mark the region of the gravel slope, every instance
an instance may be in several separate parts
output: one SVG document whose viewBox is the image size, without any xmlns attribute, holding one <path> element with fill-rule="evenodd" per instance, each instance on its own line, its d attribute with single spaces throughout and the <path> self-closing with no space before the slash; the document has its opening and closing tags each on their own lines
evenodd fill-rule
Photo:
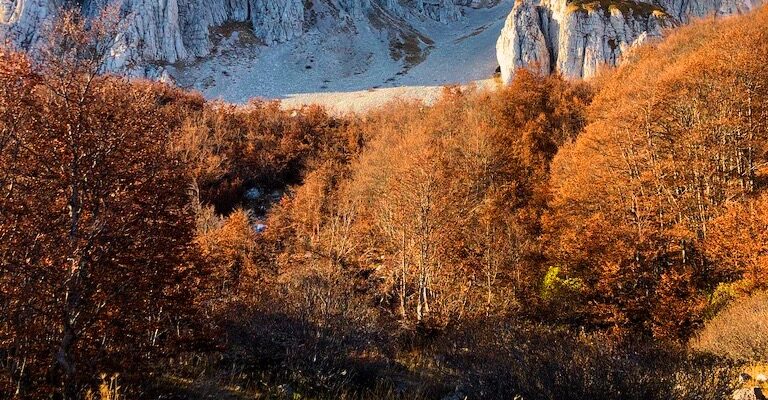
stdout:
<svg viewBox="0 0 768 400">
<path fill-rule="evenodd" d="M 464 9 L 464 17 L 459 21 L 446 24 L 417 20 L 407 22 L 428 42 L 420 41 L 421 58 L 418 63 L 408 63 L 404 57 L 393 59 L 390 35 L 365 23 L 356 32 L 328 32 L 312 31 L 292 42 L 267 47 L 256 44 L 247 31 L 237 27 L 219 34 L 213 56 L 188 65 L 168 66 L 168 72 L 180 86 L 202 92 L 207 98 L 242 104 L 253 98 L 282 99 L 288 107 L 311 103 L 321 103 L 336 111 L 362 111 L 396 98 L 421 99 L 430 102 L 437 98 L 444 84 L 465 84 L 490 78 L 497 67 L 495 45 L 505 19 L 512 7 L 513 0 L 503 0 L 497 5 L 488 9 Z"/>
</svg>

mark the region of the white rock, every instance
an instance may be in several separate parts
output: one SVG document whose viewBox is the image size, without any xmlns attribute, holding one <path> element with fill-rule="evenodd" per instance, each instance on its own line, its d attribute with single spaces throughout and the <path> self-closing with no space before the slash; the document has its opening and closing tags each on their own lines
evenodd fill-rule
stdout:
<svg viewBox="0 0 768 400">
<path fill-rule="evenodd" d="M 258 188 L 253 187 L 247 190 L 244 194 L 244 198 L 248 200 L 257 200 L 261 198 L 262 196 L 262 191 Z"/>
<path fill-rule="evenodd" d="M 502 78 L 505 83 L 509 83 L 515 70 L 525 67 L 547 74 L 551 71 L 550 63 L 551 59 L 550 49 L 544 32 L 548 31 L 545 21 L 542 27 L 542 21 L 535 5 L 531 0 L 521 0 L 516 3 L 506 21 L 502 33 L 497 42 L 497 57 L 500 64 Z"/>
<path fill-rule="evenodd" d="M 732 396 L 732 400 L 765 400 L 765 397 L 760 388 L 743 388 L 735 391 Z"/>
<path fill-rule="evenodd" d="M 304 15 L 304 4 L 303 0 L 252 0 L 251 5 L 251 21 L 253 25 L 256 36 L 261 38 L 268 43 L 283 42 L 294 39 L 303 33 Z"/>
<path fill-rule="evenodd" d="M 22 46 L 29 47 L 35 44 L 39 38 L 40 31 L 43 27 L 45 22 L 55 15 L 57 8 L 56 3 L 52 0 L 0 0 L 0 36 L 4 36 L 13 42 Z"/>
<path fill-rule="evenodd" d="M 311 28 L 311 24 L 320 22 L 308 17 L 315 15 L 313 9 L 328 10 L 335 20 L 330 25 L 345 26 L 354 32 L 355 23 L 368 24 L 367 15 L 374 9 L 389 13 L 394 16 L 404 16 L 407 10 L 413 14 L 444 22 L 455 20 L 461 17 L 460 5 L 470 0 L 415 0 L 407 3 L 394 0 L 140 0 L 83 0 L 82 5 L 83 13 L 89 17 L 95 17 L 109 5 L 117 4 L 123 12 L 126 24 L 112 53 L 112 59 L 109 64 L 110 70 L 118 70 L 134 61 L 138 63 L 140 71 L 143 64 L 170 64 L 210 54 L 212 47 L 210 40 L 210 29 L 228 22 L 249 22 L 253 29 L 254 35 L 267 44 L 289 41 L 300 37 Z M 39 32 L 46 21 L 51 21 L 63 6 L 61 0 L 0 0 L 0 39 L 8 38 L 19 47 L 29 49 L 39 40 Z"/>
<path fill-rule="evenodd" d="M 503 81 L 509 84 L 517 68 L 527 68 L 541 72 L 559 72 L 569 78 L 588 78 L 594 76 L 602 65 L 615 66 L 621 62 L 622 56 L 632 47 L 651 39 L 660 37 L 665 28 L 688 22 L 693 18 L 711 14 L 724 15 L 744 12 L 762 4 L 764 0 L 660 0 L 656 1 L 642 0 L 636 3 L 624 2 L 604 8 L 598 2 L 584 3 L 567 0 L 520 0 L 515 4 L 497 43 L 497 55 Z M 549 54 L 549 63 L 542 61 Z"/>
</svg>

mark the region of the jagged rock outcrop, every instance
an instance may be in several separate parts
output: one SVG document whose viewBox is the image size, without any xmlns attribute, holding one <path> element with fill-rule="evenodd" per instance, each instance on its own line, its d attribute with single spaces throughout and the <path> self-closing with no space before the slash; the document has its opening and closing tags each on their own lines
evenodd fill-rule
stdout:
<svg viewBox="0 0 768 400">
<path fill-rule="evenodd" d="M 497 43 L 497 55 L 503 81 L 508 84 L 518 68 L 527 68 L 545 73 L 558 72 L 569 78 L 588 78 L 594 76 L 602 65 L 616 66 L 628 49 L 650 38 L 660 37 L 666 28 L 688 22 L 692 19 L 713 14 L 724 15 L 745 12 L 762 3 L 763 0 L 604 0 L 590 2 L 581 0 L 518 0 L 509 15 Z"/>
<path fill-rule="evenodd" d="M 416 0 L 416 8 L 418 12 L 427 16 L 432 19 L 442 22 L 448 22 L 458 20 L 461 15 L 459 8 L 455 4 L 453 0 Z"/>
<path fill-rule="evenodd" d="M 550 47 L 544 32 L 550 33 L 549 26 L 542 26 L 543 20 L 539 16 L 536 6 L 530 2 L 518 2 L 507 19 L 501 35 L 497 43 L 497 56 L 500 62 L 502 75 L 507 82 L 510 71 L 522 67 L 527 67 L 545 74 L 549 73 L 551 69 L 550 63 L 552 60 Z"/>
<path fill-rule="evenodd" d="M 85 16 L 94 17 L 111 5 L 119 7 L 127 24 L 115 49 L 110 68 L 118 69 L 132 60 L 142 64 L 158 65 L 208 55 L 211 50 L 210 33 L 212 28 L 235 22 L 249 22 L 252 28 L 254 36 L 267 45 L 296 39 L 312 28 L 312 24 L 316 23 L 314 10 L 322 9 L 337 19 L 328 25 L 339 27 L 347 26 L 351 30 L 374 9 L 399 17 L 409 14 L 445 22 L 461 18 L 461 5 L 468 0 L 412 0 L 408 3 L 394 0 L 79 0 L 0 0 L 0 39 L 9 39 L 21 48 L 30 48 L 37 42 L 44 23 L 52 19 L 66 3 L 81 7 Z"/>
<path fill-rule="evenodd" d="M 271 0 L 253 0 L 251 4 L 251 19 L 256 35 L 269 42 L 285 42 L 301 35 L 303 29 L 304 17 L 304 4 L 302 0 L 283 0 L 279 1 Z"/>
<path fill-rule="evenodd" d="M 94 16 L 110 4 L 119 2 L 125 12 L 128 26 L 125 33 L 127 48 L 140 47 L 140 60 L 157 61 L 171 63 L 193 57 L 205 56 L 209 53 L 211 45 L 209 38 L 210 29 L 228 22 L 250 22 L 255 35 L 267 44 L 291 40 L 301 35 L 304 30 L 305 9 L 303 0 L 87 0 L 83 5 L 86 15 Z"/>
</svg>

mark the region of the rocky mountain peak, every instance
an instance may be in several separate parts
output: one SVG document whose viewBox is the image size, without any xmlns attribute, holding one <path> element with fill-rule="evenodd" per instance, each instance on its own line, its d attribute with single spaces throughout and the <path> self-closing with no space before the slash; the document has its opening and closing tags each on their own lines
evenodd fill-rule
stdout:
<svg viewBox="0 0 768 400">
<path fill-rule="evenodd" d="M 208 55 L 211 50 L 211 30 L 229 23 L 247 23 L 258 40 L 265 45 L 290 41 L 301 37 L 310 29 L 329 25 L 354 30 L 374 9 L 397 18 L 407 14 L 443 22 L 453 21 L 461 17 L 462 0 L 415 0 L 406 3 L 390 0 L 87 0 L 73 3 L 87 16 L 93 17 L 110 5 L 117 4 L 128 22 L 120 42 L 116 47 L 113 68 L 118 68 L 129 59 L 139 59 L 144 66 L 170 64 Z M 25 49 L 33 46 L 45 21 L 51 20 L 67 3 L 60 0 L 0 0 L 0 37 L 10 38 L 12 42 Z M 325 16 L 325 21 L 316 16 L 321 13 Z"/>
</svg>

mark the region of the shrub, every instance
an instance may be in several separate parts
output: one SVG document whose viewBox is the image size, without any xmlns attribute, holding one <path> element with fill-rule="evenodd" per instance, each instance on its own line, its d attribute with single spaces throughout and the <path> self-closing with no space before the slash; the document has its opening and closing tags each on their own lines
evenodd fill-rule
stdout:
<svg viewBox="0 0 768 400">
<path fill-rule="evenodd" d="M 550 267 L 545 276 L 544 277 L 541 290 L 541 295 L 544 300 L 551 301 L 562 301 L 568 299 L 574 294 L 578 293 L 582 287 L 582 283 L 581 279 L 575 278 L 561 277 L 561 267 Z"/>
<path fill-rule="evenodd" d="M 528 399 L 724 399 L 732 392 L 738 371 L 733 363 L 715 356 L 691 354 L 671 343 L 633 337 L 623 338 L 601 333 L 576 333 L 567 330 L 508 321 L 500 321 L 492 327 L 473 324 L 447 336 L 443 348 L 448 367 L 459 375 L 454 378 L 461 390 L 472 398 L 498 398 L 511 399 L 518 395 Z"/>
</svg>

